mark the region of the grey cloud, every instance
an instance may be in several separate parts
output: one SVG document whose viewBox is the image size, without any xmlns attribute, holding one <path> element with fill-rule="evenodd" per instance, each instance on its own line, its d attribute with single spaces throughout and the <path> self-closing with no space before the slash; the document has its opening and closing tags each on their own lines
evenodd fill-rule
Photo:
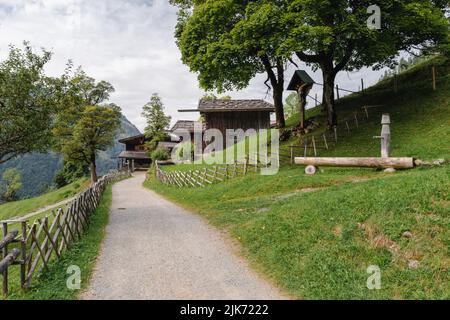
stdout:
<svg viewBox="0 0 450 320">
<path fill-rule="evenodd" d="M 62 73 L 68 59 L 72 59 L 76 65 L 82 65 L 86 72 L 96 78 L 111 82 L 116 89 L 110 100 L 121 106 L 125 115 L 142 130 L 145 125 L 140 115 L 142 106 L 148 101 L 152 93 L 158 92 L 164 100 L 167 111 L 175 121 L 180 118 L 197 119 L 199 114 L 178 114 L 177 109 L 195 107 L 203 92 L 198 86 L 196 75 L 189 72 L 188 68 L 181 63 L 180 56 L 173 37 L 176 20 L 176 9 L 170 6 L 167 0 L 146 1 L 142 0 L 95 0 L 0 0 L 0 57 L 4 57 L 9 44 L 20 45 L 25 40 L 29 41 L 37 48 L 44 47 L 55 52 L 54 58 L 47 70 L 49 74 L 58 75 Z M 259 74 L 245 91 L 226 93 L 236 98 L 254 98 L 271 100 L 271 95 L 264 84 L 265 76 Z M 364 70 L 356 73 L 351 73 L 349 78 L 344 72 L 338 76 L 339 85 L 344 88 L 357 89 L 362 75 L 368 85 L 377 81 L 381 73 Z M 307 68 L 317 82 L 321 82 L 321 76 Z M 321 96 L 321 87 L 315 87 L 312 93 L 318 92 Z M 287 82 L 293 69 L 288 71 Z"/>
</svg>

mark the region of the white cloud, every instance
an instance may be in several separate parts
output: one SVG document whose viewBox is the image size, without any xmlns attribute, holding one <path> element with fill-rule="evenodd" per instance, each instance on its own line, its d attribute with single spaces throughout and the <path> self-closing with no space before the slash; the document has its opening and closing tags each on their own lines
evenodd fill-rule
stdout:
<svg viewBox="0 0 450 320">
<path fill-rule="evenodd" d="M 125 115 L 142 130 L 145 123 L 140 116 L 142 106 L 148 101 L 152 93 L 158 92 L 164 100 L 167 112 L 171 115 L 174 121 L 181 118 L 196 119 L 199 114 L 177 113 L 178 108 L 194 108 L 204 92 L 199 89 L 195 74 L 191 74 L 186 66 L 181 63 L 180 54 L 175 44 L 173 34 L 176 21 L 176 8 L 171 7 L 166 0 L 95 0 L 0 0 L 0 56 L 4 58 L 9 44 L 20 45 L 25 39 L 37 48 L 44 47 L 54 52 L 54 57 L 47 70 L 50 75 L 61 75 L 68 59 L 72 59 L 76 65 L 82 65 L 85 71 L 97 79 L 111 82 L 117 90 L 110 100 L 121 106 Z M 338 82 L 342 88 L 357 89 L 363 76 L 367 85 L 373 84 L 380 77 L 380 72 L 362 71 L 348 75 L 342 72 L 338 77 Z M 254 98 L 271 100 L 271 93 L 267 94 L 264 83 L 265 77 L 262 75 L 255 78 L 245 91 L 228 93 L 235 98 Z M 316 81 L 321 82 L 321 74 L 315 74 L 308 68 Z M 322 89 L 317 86 L 313 90 L 312 95 L 318 92 L 320 98 Z M 288 82 L 291 69 L 286 77 Z"/>
</svg>

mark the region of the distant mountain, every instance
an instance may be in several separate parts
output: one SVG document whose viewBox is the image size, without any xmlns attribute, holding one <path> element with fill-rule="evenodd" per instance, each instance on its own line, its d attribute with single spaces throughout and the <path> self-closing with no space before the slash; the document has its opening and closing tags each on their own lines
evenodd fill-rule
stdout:
<svg viewBox="0 0 450 320">
<path fill-rule="evenodd" d="M 24 155 L 0 165 L 0 178 L 5 170 L 12 167 L 18 169 L 22 174 L 23 189 L 19 193 L 20 198 L 33 197 L 43 193 L 51 187 L 56 173 L 61 169 L 63 162 L 62 156 L 53 152 L 45 154 L 33 153 Z M 117 167 L 118 160 L 117 157 L 120 152 L 124 150 L 124 145 L 118 142 L 119 139 L 140 134 L 140 131 L 124 116 L 121 117 L 121 131 L 116 137 L 114 145 L 106 151 L 98 153 L 97 165 L 99 174 L 104 174 L 108 171 Z"/>
</svg>

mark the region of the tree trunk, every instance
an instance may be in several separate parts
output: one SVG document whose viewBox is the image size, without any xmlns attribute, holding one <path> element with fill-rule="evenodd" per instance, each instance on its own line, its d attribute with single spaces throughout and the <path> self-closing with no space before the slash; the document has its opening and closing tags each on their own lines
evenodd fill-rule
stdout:
<svg viewBox="0 0 450 320">
<path fill-rule="evenodd" d="M 273 67 L 270 60 L 267 56 L 262 56 L 261 60 L 268 75 L 269 80 L 270 80 L 273 93 L 274 104 L 276 116 L 277 125 L 280 129 L 285 127 L 284 106 L 283 102 L 284 82 L 284 68 L 282 59 L 277 59 L 276 66 L 276 73 L 274 72 Z"/>
<path fill-rule="evenodd" d="M 298 92 L 300 109 L 299 111 L 300 115 L 300 127 L 301 129 L 305 129 L 305 113 L 306 99 L 307 95 L 306 92 L 302 91 L 300 92 Z"/>
<path fill-rule="evenodd" d="M 325 62 L 321 63 L 321 67 L 323 76 L 323 104 L 327 111 L 327 115 L 328 125 L 331 128 L 337 124 L 337 116 L 335 108 L 334 88 L 335 78 L 336 75 L 334 71 L 332 62 Z"/>
<path fill-rule="evenodd" d="M 283 88 L 278 85 L 277 86 L 273 86 L 273 93 L 274 105 L 275 109 L 277 126 L 280 128 L 284 128 L 285 126 L 284 108 L 283 101 Z"/>
<path fill-rule="evenodd" d="M 92 183 L 96 183 L 98 180 L 98 178 L 96 170 L 96 159 L 95 152 L 91 157 L 90 169 L 91 173 L 91 181 Z"/>
</svg>

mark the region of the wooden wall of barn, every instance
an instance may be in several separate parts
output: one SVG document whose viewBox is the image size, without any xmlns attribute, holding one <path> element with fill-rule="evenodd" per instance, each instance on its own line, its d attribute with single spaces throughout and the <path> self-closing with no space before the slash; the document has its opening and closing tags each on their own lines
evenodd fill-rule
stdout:
<svg viewBox="0 0 450 320">
<path fill-rule="evenodd" d="M 210 128 L 219 129 L 225 136 L 226 129 L 241 129 L 245 130 L 250 129 L 270 129 L 270 112 L 264 111 L 241 111 L 239 112 L 212 112 L 204 114 L 204 118 L 206 123 L 206 129 L 212 129 Z"/>
</svg>

